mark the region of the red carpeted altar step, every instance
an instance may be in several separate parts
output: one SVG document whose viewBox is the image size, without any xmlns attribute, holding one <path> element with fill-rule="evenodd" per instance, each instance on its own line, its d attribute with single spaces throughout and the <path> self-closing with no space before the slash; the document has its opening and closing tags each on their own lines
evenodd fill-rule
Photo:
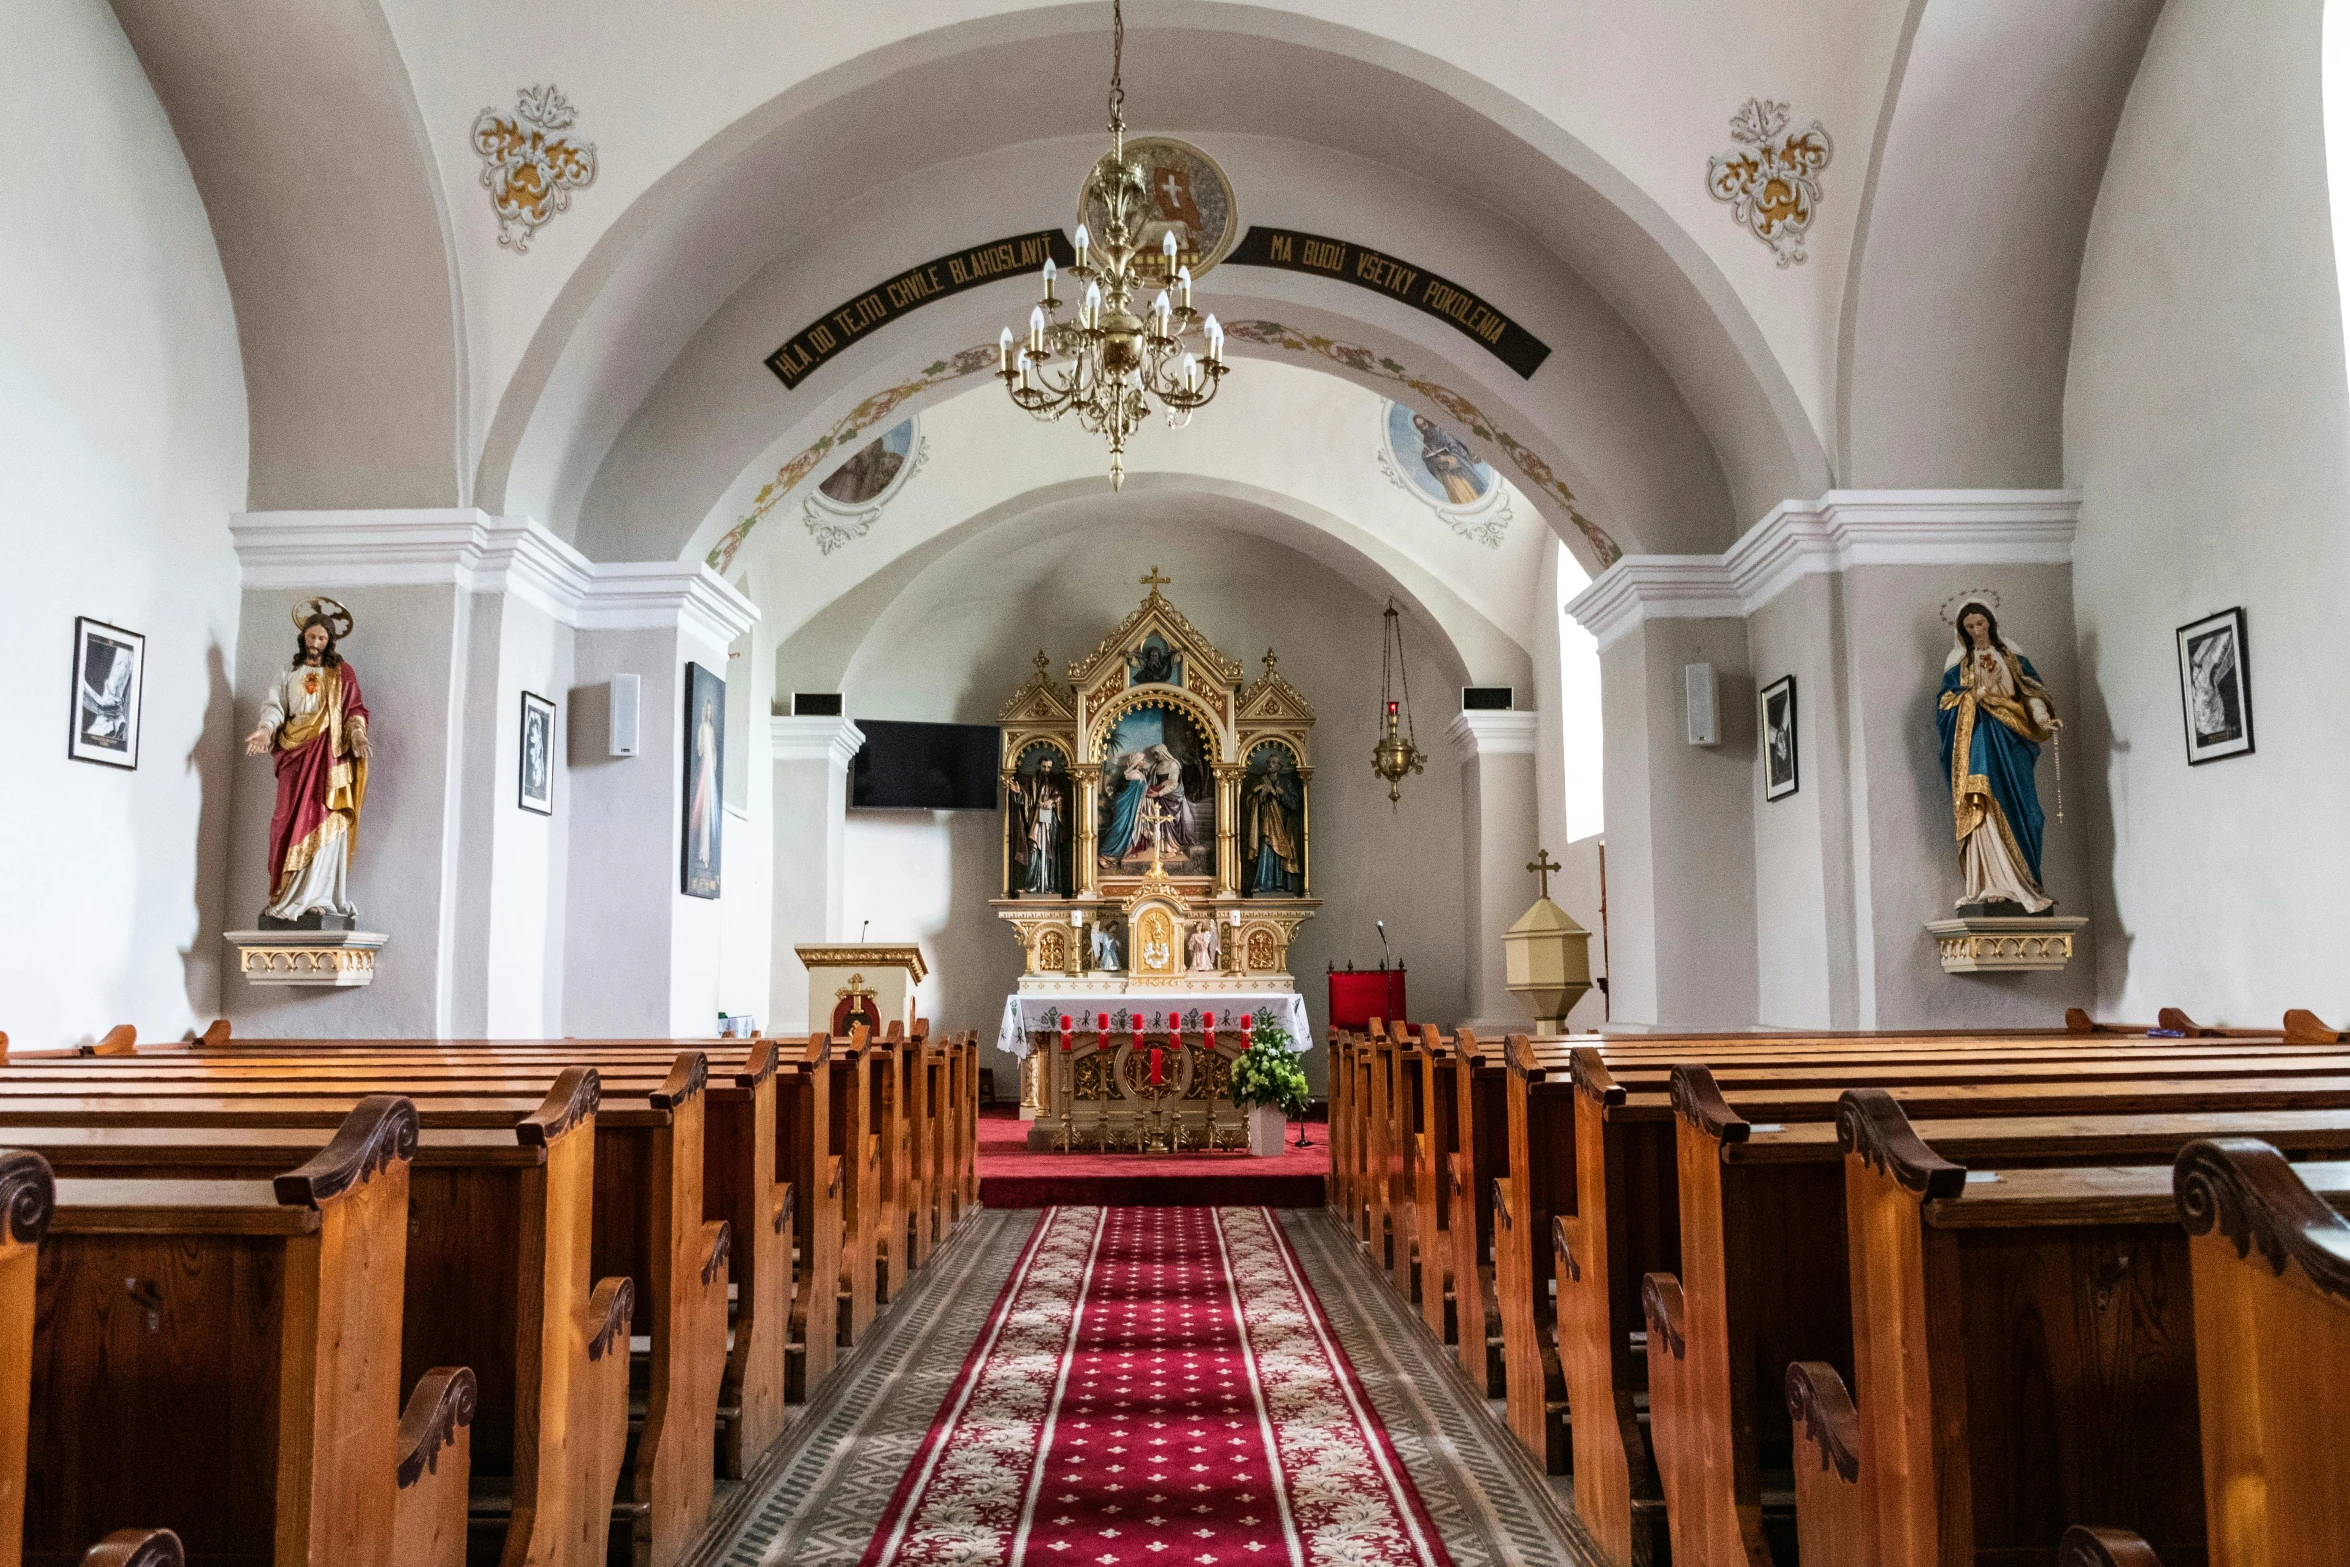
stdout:
<svg viewBox="0 0 2350 1567">
<path fill-rule="evenodd" d="M 1312 1147 L 1289 1150 L 1279 1158 L 1256 1158 L 1244 1152 L 1166 1154 L 1030 1152 L 1024 1143 L 1028 1126 L 1008 1106 L 983 1112 L 978 1121 L 977 1166 L 981 1204 L 1001 1208 L 1039 1208 L 1074 1205 L 1323 1207 L 1329 1161 L 1326 1124 L 1308 1124 Z M 1295 1144 L 1299 1125 L 1290 1124 L 1287 1142 Z"/>
<path fill-rule="evenodd" d="M 1307 1561 L 1381 1567 L 1453 1567 L 1447 1552 L 1272 1213 L 1263 1208 L 1077 1208 L 1047 1211 L 873 1533 L 859 1567 L 943 1567 L 1008 1560 L 1043 1567 L 1273 1567 Z"/>
</svg>

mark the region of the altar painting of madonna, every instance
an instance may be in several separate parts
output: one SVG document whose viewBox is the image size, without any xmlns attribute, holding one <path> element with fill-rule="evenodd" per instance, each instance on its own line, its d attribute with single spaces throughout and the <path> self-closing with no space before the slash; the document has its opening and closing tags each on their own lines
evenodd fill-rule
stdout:
<svg viewBox="0 0 2350 1567">
<path fill-rule="evenodd" d="M 1265 742 L 1250 754 L 1240 793 L 1243 859 L 1242 886 L 1252 896 L 1303 896 L 1305 884 L 1304 783 L 1288 746 Z"/>
<path fill-rule="evenodd" d="M 1120 717 L 1104 740 L 1100 791 L 1098 865 L 1106 873 L 1146 870 L 1152 860 L 1154 824 L 1165 841 L 1165 868 L 1174 875 L 1211 875 L 1216 834 L 1214 782 L 1209 749 L 1194 721 L 1179 709 L 1154 703 L 1140 706 Z"/>
</svg>

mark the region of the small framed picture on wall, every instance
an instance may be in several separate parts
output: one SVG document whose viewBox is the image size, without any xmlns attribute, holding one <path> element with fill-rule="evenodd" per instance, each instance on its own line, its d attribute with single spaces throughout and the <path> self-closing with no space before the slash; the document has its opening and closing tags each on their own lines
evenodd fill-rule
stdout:
<svg viewBox="0 0 2350 1567">
<path fill-rule="evenodd" d="M 556 708 L 549 699 L 526 690 L 521 693 L 518 801 L 520 808 L 543 815 L 552 815 L 553 760 L 556 731 Z"/>
<path fill-rule="evenodd" d="M 1787 675 L 1763 688 L 1760 694 L 1760 723 L 1763 745 L 1764 791 L 1766 801 L 1777 800 L 1796 793 L 1799 787 L 1798 756 L 1798 718 L 1795 676 Z"/>
<path fill-rule="evenodd" d="M 2176 632 L 2188 763 L 2192 765 L 2252 752 L 2254 744 L 2249 686 L 2245 612 L 2237 606 L 2181 627 Z"/>
<path fill-rule="evenodd" d="M 75 621 L 69 757 L 132 770 L 138 766 L 144 646 L 143 635 L 82 616 Z"/>
<path fill-rule="evenodd" d="M 715 899 L 721 896 L 722 803 L 721 784 L 724 769 L 725 687 L 722 678 L 700 664 L 688 662 L 684 673 L 684 742 L 681 892 L 690 897 Z"/>
</svg>

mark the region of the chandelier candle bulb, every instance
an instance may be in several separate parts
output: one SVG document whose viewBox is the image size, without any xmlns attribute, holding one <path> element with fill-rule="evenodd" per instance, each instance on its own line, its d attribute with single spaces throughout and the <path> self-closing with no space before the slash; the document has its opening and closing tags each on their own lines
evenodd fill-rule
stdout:
<svg viewBox="0 0 2350 1567">
<path fill-rule="evenodd" d="M 1089 266 L 1090 237 L 1088 227 L 1081 222 L 1076 228 L 1073 241 L 1075 267 L 1081 271 Z"/>
<path fill-rule="evenodd" d="M 1029 333 L 1028 350 L 1031 355 L 1041 356 L 1045 350 L 1045 337 L 1046 323 L 1044 310 L 1040 306 L 1032 309 Z"/>
<path fill-rule="evenodd" d="M 1002 331 L 999 344 L 999 370 L 1008 380 L 1012 367 L 1013 337 L 1010 329 L 1006 327 Z"/>
<path fill-rule="evenodd" d="M 1056 265 L 1049 255 L 1042 265 L 1043 302 L 1048 306 L 1056 303 L 1054 289 L 1056 274 Z"/>
<path fill-rule="evenodd" d="M 1103 300 L 1102 291 L 1098 283 L 1089 283 L 1083 306 L 1082 324 L 1089 329 L 1097 329 L 1100 324 Z"/>
<path fill-rule="evenodd" d="M 1176 279 L 1177 283 L 1177 302 L 1180 307 L 1188 311 L 1191 305 L 1192 276 L 1189 266 L 1185 265 L 1178 268 Z"/>
</svg>

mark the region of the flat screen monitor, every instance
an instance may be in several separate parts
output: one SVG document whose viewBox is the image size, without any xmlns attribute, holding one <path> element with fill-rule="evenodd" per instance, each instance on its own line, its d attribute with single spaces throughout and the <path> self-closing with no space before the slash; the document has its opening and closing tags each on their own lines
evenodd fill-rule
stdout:
<svg viewBox="0 0 2350 1567">
<path fill-rule="evenodd" d="M 995 726 L 857 719 L 865 740 L 852 765 L 850 803 L 853 807 L 885 809 L 993 810 L 996 806 L 1001 731 Z"/>
</svg>

